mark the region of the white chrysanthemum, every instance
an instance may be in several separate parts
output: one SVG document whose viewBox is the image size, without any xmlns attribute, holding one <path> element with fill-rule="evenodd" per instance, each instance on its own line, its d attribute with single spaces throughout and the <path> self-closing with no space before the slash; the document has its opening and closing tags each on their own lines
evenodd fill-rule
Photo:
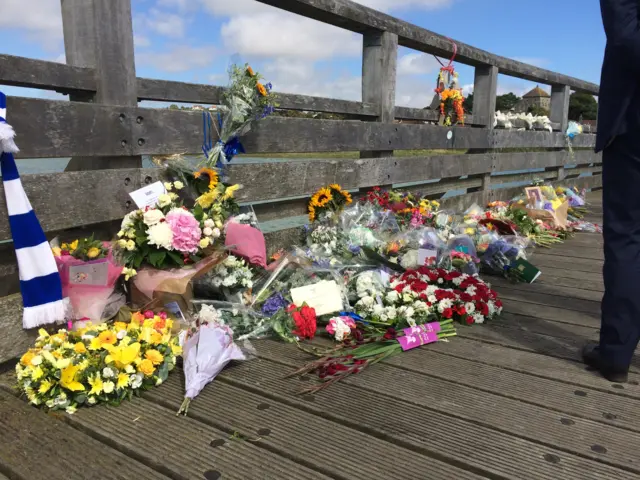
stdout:
<svg viewBox="0 0 640 480">
<path fill-rule="evenodd" d="M 475 311 L 475 304 L 471 302 L 469 302 L 465 304 L 465 309 L 468 314 L 473 314 Z"/>
<path fill-rule="evenodd" d="M 370 308 L 373 306 L 374 302 L 374 298 L 371 296 L 363 296 L 361 300 L 362 305 L 363 305 L 368 308 Z"/>
<path fill-rule="evenodd" d="M 428 285 L 427 289 L 426 290 L 426 294 L 430 296 L 430 295 L 434 295 L 435 293 L 438 289 L 439 288 L 433 285 Z"/>
<path fill-rule="evenodd" d="M 426 302 L 420 300 L 416 300 L 413 304 L 413 308 L 418 312 L 423 312 L 428 310 L 428 306 L 427 306 Z"/>
<path fill-rule="evenodd" d="M 148 242 L 150 245 L 154 245 L 160 248 L 164 248 L 170 250 L 172 249 L 173 234 L 171 229 L 169 225 L 165 222 L 159 223 L 149 228 L 147 233 L 148 235 Z"/>
<path fill-rule="evenodd" d="M 419 264 L 419 255 L 418 250 L 413 249 L 406 252 L 402 257 L 400 264 L 403 268 L 409 269 L 417 267 Z"/>
<path fill-rule="evenodd" d="M 113 369 L 109 367 L 105 367 L 102 372 L 102 376 L 105 378 L 113 378 L 115 375 L 115 373 Z"/>
<path fill-rule="evenodd" d="M 384 306 L 381 305 L 376 303 L 373 307 L 373 311 L 372 313 L 377 316 L 379 316 L 383 314 L 384 310 Z"/>
<path fill-rule="evenodd" d="M 448 299 L 444 299 L 439 302 L 438 307 L 438 312 L 443 314 L 444 310 L 445 310 L 452 307 L 452 300 Z"/>
<path fill-rule="evenodd" d="M 484 323 L 485 321 L 485 319 L 483 315 L 479 313 L 476 313 L 472 315 L 475 323 L 480 324 Z"/>
<path fill-rule="evenodd" d="M 394 290 L 392 290 L 388 292 L 386 296 L 386 300 L 390 303 L 395 303 L 397 302 L 399 298 L 399 293 Z"/>
<path fill-rule="evenodd" d="M 394 307 L 387 307 L 385 311 L 385 313 L 389 320 L 393 320 L 397 318 L 398 314 L 397 309 Z"/>
<path fill-rule="evenodd" d="M 429 295 L 427 299 L 428 299 L 429 303 L 434 304 L 437 302 L 437 299 L 435 295 Z"/>
</svg>

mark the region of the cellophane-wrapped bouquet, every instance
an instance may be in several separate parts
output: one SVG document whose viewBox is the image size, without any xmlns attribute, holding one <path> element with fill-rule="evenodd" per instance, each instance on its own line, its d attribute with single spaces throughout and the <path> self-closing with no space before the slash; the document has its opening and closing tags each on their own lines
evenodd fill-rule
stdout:
<svg viewBox="0 0 640 480">
<path fill-rule="evenodd" d="M 222 95 L 222 101 L 216 113 L 204 112 L 206 124 L 210 130 L 214 130 L 217 138 L 215 143 L 205 145 L 206 165 L 212 168 L 222 168 L 231 161 L 234 156 L 240 153 L 245 153 L 239 138 L 249 132 L 255 122 L 271 114 L 275 109 L 276 105 L 271 83 L 262 84 L 261 76 L 248 65 L 241 66 L 234 64 L 229 69 L 230 84 Z"/>
</svg>

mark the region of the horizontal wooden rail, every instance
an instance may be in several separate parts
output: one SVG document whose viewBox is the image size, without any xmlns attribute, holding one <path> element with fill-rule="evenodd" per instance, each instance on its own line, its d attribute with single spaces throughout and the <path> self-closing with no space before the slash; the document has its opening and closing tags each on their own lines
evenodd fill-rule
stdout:
<svg viewBox="0 0 640 480">
<path fill-rule="evenodd" d="M 590 151 L 576 151 L 573 155 L 563 151 L 551 152 L 497 153 L 363 159 L 310 160 L 269 163 L 235 164 L 230 167 L 231 180 L 245 186 L 238 193 L 238 200 L 245 203 L 272 202 L 271 205 L 256 205 L 259 216 L 261 211 L 269 216 L 259 218 L 265 220 L 303 214 L 307 197 L 323 185 L 338 182 L 345 188 L 353 190 L 364 189 L 383 184 L 424 183 L 412 188 L 430 194 L 445 193 L 449 190 L 476 188 L 481 186 L 474 176 L 538 168 L 550 168 L 573 164 L 586 165 L 599 163 L 602 157 Z M 160 178 L 163 170 L 155 169 L 122 169 L 30 175 L 24 175 L 23 183 L 45 230 L 54 231 L 121 219 L 133 206 L 128 193 Z M 534 178 L 557 178 L 557 172 L 545 172 L 492 176 L 492 182 L 499 183 L 530 180 Z M 10 239 L 7 217 L 0 215 L 0 240 Z M 602 169 L 598 165 L 594 167 L 566 170 L 568 176 L 584 173 L 597 173 Z M 4 195 L 0 185 L 0 213 L 6 209 Z M 436 183 L 425 184 L 436 179 L 443 179 Z M 284 196 L 293 200 L 283 200 Z"/>
<path fill-rule="evenodd" d="M 101 105 L 14 97 L 8 99 L 10 113 L 8 120 L 15 128 L 22 158 L 45 157 L 133 155 L 187 153 L 199 153 L 202 142 L 202 115 L 196 112 Z M 540 131 L 511 131 L 464 127 L 448 128 L 432 125 L 388 124 L 347 120 L 326 120 L 273 117 L 262 120 L 242 141 L 249 153 L 325 152 L 372 150 L 447 149 L 534 148 L 565 148 L 568 144 L 563 134 Z M 595 135 L 583 134 L 572 141 L 574 148 L 589 148 L 595 145 Z"/>
<path fill-rule="evenodd" d="M 453 56 L 453 46 L 451 40 L 438 34 L 349 0 L 257 0 L 263 3 L 297 14 L 358 33 L 364 33 L 370 31 L 386 31 L 398 35 L 398 43 L 402 46 L 447 58 Z M 600 88 L 596 84 L 489 53 L 483 50 L 455 41 L 457 48 L 456 61 L 474 66 L 489 65 L 498 67 L 501 73 L 523 79 L 553 85 L 566 85 L 575 90 L 597 95 Z"/>
<path fill-rule="evenodd" d="M 76 67 L 56 62 L 32 59 L 24 57 L 0 54 L 0 84 L 22 87 L 27 87 L 59 91 L 65 93 L 72 91 L 96 91 L 96 86 L 95 74 L 93 69 Z"/>
</svg>

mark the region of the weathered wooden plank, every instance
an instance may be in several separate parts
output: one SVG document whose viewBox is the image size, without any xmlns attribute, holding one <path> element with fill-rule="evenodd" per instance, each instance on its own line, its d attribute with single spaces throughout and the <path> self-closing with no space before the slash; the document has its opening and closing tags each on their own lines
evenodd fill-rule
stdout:
<svg viewBox="0 0 640 480">
<path fill-rule="evenodd" d="M 137 78 L 137 94 L 139 100 L 147 100 L 173 102 L 184 102 L 215 105 L 221 103 L 221 98 L 224 91 L 224 87 L 173 81 L 142 78 Z M 370 117 L 377 116 L 379 110 L 376 104 L 312 96 L 281 93 L 277 93 L 279 109 L 297 110 L 344 114 L 357 116 Z"/>
<path fill-rule="evenodd" d="M 591 300 L 596 302 L 600 302 L 602 298 L 602 293 L 597 291 L 583 289 L 579 288 L 556 285 L 550 285 L 539 283 L 530 284 L 522 283 L 512 283 L 504 279 L 497 279 L 492 279 L 492 284 L 500 290 L 506 289 L 511 290 L 529 292 L 561 297 L 565 298 L 569 301 L 572 299 L 578 299 Z"/>
<path fill-rule="evenodd" d="M 415 412 L 415 415 L 394 415 L 391 428 L 387 405 L 388 399 L 383 392 L 370 392 L 340 382 L 316 397 L 310 402 L 295 396 L 296 391 L 308 384 L 308 377 L 283 379 L 293 368 L 266 360 L 259 360 L 251 363 L 244 363 L 222 372 L 218 380 L 253 391 L 266 397 L 355 428 L 419 453 L 424 453 L 493 478 L 521 479 L 521 472 L 526 470 L 528 478 L 554 480 L 559 477 L 578 480 L 589 478 L 598 479 L 619 473 L 613 468 L 548 447 L 515 437 L 444 414 L 426 409 L 398 399 L 394 399 L 394 408 L 399 412 Z M 548 462 L 544 457 L 550 453 L 563 458 L 561 464 Z M 460 449 L 461 444 L 475 445 L 473 449 Z M 598 472 L 591 470 L 592 465 Z"/>
<path fill-rule="evenodd" d="M 474 119 L 476 123 L 485 127 L 493 128 L 495 113 L 497 88 L 498 68 L 490 65 L 485 65 L 481 66 L 476 66 L 475 71 L 473 106 Z"/>
<path fill-rule="evenodd" d="M 100 105 L 13 97 L 9 99 L 10 118 L 20 138 L 30 139 L 22 144 L 21 157 L 41 157 L 133 155 L 179 153 L 194 153 L 202 147 L 202 115 L 194 112 Z M 261 121 L 243 141 L 248 152 L 276 153 L 281 152 L 301 152 L 421 149 L 479 149 L 513 147 L 564 147 L 564 137 L 561 133 L 538 132 L 492 132 L 488 129 L 459 127 L 447 128 L 431 125 L 388 124 L 365 122 L 272 117 Z M 585 144 L 593 143 L 593 135 L 580 137 Z"/>
<path fill-rule="evenodd" d="M 136 458 L 172 478 L 220 478 L 241 480 L 253 478 L 278 479 L 283 477 L 301 480 L 306 479 L 329 479 L 326 475 L 263 448 L 259 446 L 263 441 L 257 429 L 240 431 L 250 441 L 234 440 L 230 437 L 237 431 L 227 422 L 216 422 L 216 427 L 199 422 L 191 415 L 186 418 L 176 416 L 177 407 L 170 410 L 146 400 L 136 398 L 131 401 L 124 402 L 117 408 L 104 408 L 82 409 L 73 416 L 65 417 L 66 422 L 81 430 L 89 433 L 111 447 L 117 449 L 128 456 Z M 183 388 L 178 379 L 183 373 L 179 371 L 171 374 L 171 379 Z M 162 395 L 164 388 L 159 388 L 158 392 Z M 123 418 L 134 420 L 123 422 Z M 219 477 L 212 477 L 216 471 Z M 272 435 L 279 433 L 274 429 Z M 163 431 L 164 436 L 157 433 Z"/>
<path fill-rule="evenodd" d="M 543 131 L 520 131 L 504 130 L 494 129 L 492 143 L 493 148 L 521 148 L 533 146 L 543 148 L 567 148 L 568 144 L 564 133 L 558 132 L 551 133 Z M 586 134 L 575 137 L 572 141 L 573 148 L 591 148 L 595 146 L 595 135 L 591 134 Z"/>
<path fill-rule="evenodd" d="M 345 426 L 281 403 L 270 401 L 266 409 L 257 408 L 265 403 L 265 397 L 217 381 L 214 387 L 203 390 L 189 408 L 189 417 L 205 424 L 215 426 L 222 424 L 232 426 L 234 430 L 251 437 L 260 436 L 259 444 L 270 451 L 287 457 L 332 478 L 345 479 L 369 479 L 379 477 L 383 478 L 414 479 L 424 475 L 434 479 L 468 478 L 474 479 L 482 477 L 443 462 L 381 440 Z M 184 391 L 182 384 L 175 376 L 171 376 L 162 388 L 149 391 L 144 394 L 145 398 L 172 409 L 177 409 L 182 402 Z M 370 457 L 366 463 L 354 456 L 350 448 L 343 448 L 342 445 L 366 445 Z M 327 462 L 322 455 L 318 456 L 318 445 L 333 445 L 331 462 Z M 257 432 L 268 430 L 269 434 L 261 434 Z"/>
<path fill-rule="evenodd" d="M 446 37 L 348 0 L 259 0 L 260 2 L 310 18 L 356 32 L 363 33 L 372 29 L 398 34 L 400 45 L 416 50 L 448 58 L 453 55 L 453 41 Z M 567 85 L 575 90 L 587 92 L 597 95 L 599 87 L 595 84 L 496 55 L 456 41 L 457 50 L 456 61 L 474 66 L 483 65 L 492 65 L 498 67 L 501 73 L 519 78 L 554 85 Z"/>
<path fill-rule="evenodd" d="M 553 269 L 548 267 L 544 269 L 543 274 L 535 282 L 551 286 L 555 285 L 560 286 L 577 288 L 585 290 L 590 290 L 598 292 L 604 292 L 604 286 L 601 275 L 594 274 L 590 274 L 583 272 L 575 272 L 575 277 L 560 273 L 559 275 L 554 274 L 557 272 L 564 272 L 560 269 Z"/>
<path fill-rule="evenodd" d="M 396 92 L 396 75 L 398 44 L 398 36 L 392 33 L 377 31 L 371 31 L 363 34 L 362 79 L 362 99 L 366 102 L 378 104 L 378 114 L 375 121 L 387 124 L 393 123 Z M 394 155 L 392 150 L 372 150 L 368 148 L 361 148 L 360 158 L 376 158 Z"/>
<path fill-rule="evenodd" d="M 386 363 L 430 377 L 435 377 L 479 390 L 488 393 L 494 393 L 529 404 L 613 426 L 640 432 L 640 426 L 637 400 L 610 394 L 615 391 L 611 383 L 592 374 L 594 383 L 604 389 L 608 387 L 609 391 L 603 392 L 593 389 L 586 390 L 587 395 L 583 397 L 575 395 L 576 385 L 582 386 L 577 375 L 573 378 L 572 384 L 559 382 L 552 379 L 531 375 L 524 369 L 514 370 L 493 366 L 504 358 L 508 360 L 516 356 L 513 350 L 505 347 L 497 347 L 493 350 L 496 356 L 492 364 L 479 363 L 475 357 L 475 346 L 483 344 L 479 342 L 466 342 L 460 339 L 456 356 L 447 355 L 444 343 L 439 346 L 444 355 L 435 352 L 438 348 L 412 353 L 410 352 L 390 358 Z M 636 394 L 640 398 L 640 387 L 628 386 L 624 393 L 636 388 Z M 616 417 L 612 420 L 603 418 L 603 412 L 611 413 Z M 497 389 L 493 379 L 499 379 L 499 385 Z"/>
<path fill-rule="evenodd" d="M 571 92 L 571 88 L 566 85 L 552 85 L 551 98 L 550 121 L 560 123 L 560 132 L 566 132 L 568 124 L 569 103 Z"/>
<path fill-rule="evenodd" d="M 589 247 L 578 245 L 574 245 L 572 241 L 567 244 L 560 245 L 555 248 L 544 251 L 548 255 L 554 255 L 566 258 L 578 258 L 604 261 L 603 246 Z"/>
<path fill-rule="evenodd" d="M 420 356 L 408 357 L 412 360 L 405 363 L 404 367 L 420 372 L 430 359 L 433 363 L 434 370 L 451 356 L 464 361 L 452 361 L 451 370 L 456 372 L 465 371 L 460 379 L 457 372 L 451 379 L 466 384 L 483 388 L 487 386 L 487 378 L 500 378 L 500 394 L 519 398 L 518 390 L 537 390 L 538 394 L 532 391 L 528 400 L 550 408 L 618 426 L 635 430 L 640 429 L 635 406 L 640 395 L 640 386 L 631 383 L 620 389 L 593 372 L 586 370 L 585 366 L 579 359 L 579 349 L 567 350 L 573 354 L 573 362 L 543 354 L 520 350 L 473 340 L 460 338 L 459 341 L 435 345 Z M 513 377 L 508 373 L 490 368 L 486 370 L 473 364 L 475 362 L 555 381 L 542 381 L 538 384 L 538 378 L 533 378 L 529 381 L 523 381 L 520 375 Z M 578 397 L 573 394 L 576 385 L 591 389 L 586 397 Z M 603 412 L 613 413 L 617 418 L 608 420 L 602 416 Z M 630 380 L 635 383 L 640 379 L 640 375 L 632 372 Z M 399 366 L 401 357 L 397 357 L 388 363 Z M 520 378 L 521 386 L 512 382 Z M 471 379 L 475 370 L 477 381 Z M 512 377 L 503 384 L 503 380 Z M 435 356 L 444 357 L 437 360 Z"/>
<path fill-rule="evenodd" d="M 96 94 L 93 101 L 98 104 L 137 107 L 136 81 L 131 8 L 131 0 L 94 0 L 90 2 L 80 2 L 76 0 L 66 0 L 63 10 L 65 41 L 65 49 L 69 63 L 79 66 L 94 67 L 96 82 Z M 141 156 L 110 156 L 99 158 L 73 157 L 66 167 L 65 171 L 92 170 L 113 168 L 142 167 Z M 119 115 L 120 122 L 130 125 L 134 118 Z"/>
<path fill-rule="evenodd" d="M 537 249 L 534 254 L 531 260 L 537 267 L 543 269 L 542 267 L 551 267 L 566 270 L 572 270 L 578 272 L 598 273 L 602 274 L 602 261 L 598 260 L 578 258 L 564 258 L 550 254 L 550 249 Z"/>
<path fill-rule="evenodd" d="M 412 403 L 416 406 L 447 414 L 524 439 L 561 448 L 565 451 L 638 473 L 640 469 L 636 468 L 640 438 L 637 434 L 599 422 L 553 411 L 537 405 L 527 404 L 521 401 L 468 387 L 435 376 L 446 376 L 452 369 L 446 366 L 434 374 L 426 361 L 422 373 L 415 372 L 381 363 L 370 369 L 365 374 L 348 377 L 344 382 L 370 392 L 382 393 L 388 397 L 390 402 L 397 399 Z M 280 342 L 255 342 L 260 356 L 285 365 L 298 366 L 309 360 L 309 356 Z M 419 361 L 422 355 L 430 350 L 426 347 L 395 357 L 400 361 L 409 357 Z M 591 447 L 595 444 L 606 446 L 608 454 L 598 454 Z M 500 377 L 489 377 L 495 391 Z M 521 375 L 521 383 L 526 384 L 529 378 Z M 572 420 L 566 425 L 561 422 L 563 418 Z"/>
<path fill-rule="evenodd" d="M 62 93 L 68 93 L 72 91 L 83 91 L 88 92 L 95 91 L 96 85 L 93 69 L 70 66 L 56 62 L 45 61 L 10 55 L 0 54 L 0 84 L 22 87 L 56 90 Z"/>
<path fill-rule="evenodd" d="M 476 329 L 472 328 L 459 329 L 459 333 L 466 338 L 473 338 L 485 331 L 496 331 L 501 332 L 503 328 L 516 329 L 534 334 L 562 338 L 587 340 L 591 340 L 600 333 L 598 328 L 590 325 L 588 326 L 556 322 L 537 317 L 514 314 L 504 310 L 500 316 L 485 327 Z"/>
<path fill-rule="evenodd" d="M 31 347 L 37 336 L 36 331 L 26 331 L 22 329 L 22 298 L 20 294 L 16 294 L 5 297 L 0 297 L 0 328 L 2 332 L 0 339 L 0 364 L 21 356 L 27 349 Z"/>
<path fill-rule="evenodd" d="M 159 178 L 160 170 L 152 169 L 121 169 L 112 171 L 91 171 L 50 174 L 28 175 L 23 180 L 25 191 L 32 200 L 34 209 L 45 231 L 54 231 L 120 219 L 135 207 L 129 193 Z M 5 215 L 0 215 L 0 240 L 11 238 L 8 220 Z M 2 192 L 0 198 L 0 212 L 6 212 L 6 201 Z M 62 197 L 59 192 L 66 192 Z M 41 188 L 46 184 L 48 188 Z"/>
<path fill-rule="evenodd" d="M 561 296 L 538 292 L 530 290 L 517 290 L 510 286 L 500 286 L 500 296 L 503 298 L 518 301 L 522 301 L 539 305 L 553 306 L 585 313 L 600 313 L 600 301 L 575 298 L 568 298 Z"/>
<path fill-rule="evenodd" d="M 526 173 L 495 175 L 491 177 L 492 183 L 495 189 L 501 189 L 501 185 L 508 184 L 515 182 L 533 182 L 539 180 L 548 180 L 552 181 L 558 179 L 558 171 L 546 171 L 544 172 Z M 520 187 L 521 191 L 522 187 Z"/>
<path fill-rule="evenodd" d="M 16 131 L 16 142 L 21 150 L 17 157 L 22 158 L 82 156 L 104 156 L 120 154 L 128 155 L 133 153 L 130 129 L 127 118 L 133 112 L 125 107 L 104 106 L 86 103 L 54 101 L 17 97 L 9 97 L 7 101 L 8 119 Z"/>
<path fill-rule="evenodd" d="M 557 322 L 596 328 L 600 328 L 600 311 L 585 312 L 581 312 L 564 308 L 538 304 L 528 301 L 519 300 L 517 295 L 506 298 L 502 289 L 499 292 L 500 297 L 504 300 L 504 311 L 510 313 L 550 320 Z"/>
<path fill-rule="evenodd" d="M 147 479 L 167 479 L 167 477 L 80 432 L 51 416 L 37 410 L 0 388 L 0 462 L 0 469 L 13 479 L 46 480 L 56 479 L 83 480 L 90 478 L 104 478 L 107 471 L 109 478 L 123 480 L 134 478 Z"/>
</svg>

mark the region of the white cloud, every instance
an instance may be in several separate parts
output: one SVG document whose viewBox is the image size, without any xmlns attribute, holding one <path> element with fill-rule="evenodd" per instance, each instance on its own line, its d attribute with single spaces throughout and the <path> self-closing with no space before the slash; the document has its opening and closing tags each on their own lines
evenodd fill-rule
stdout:
<svg viewBox="0 0 640 480">
<path fill-rule="evenodd" d="M 142 35 L 134 34 L 134 46 L 142 48 L 147 47 L 151 45 L 151 43 L 150 39 L 146 36 Z"/>
<path fill-rule="evenodd" d="M 63 35 L 60 2 L 53 0 L 0 0 L 0 28 L 5 29 L 14 29 L 18 28 L 26 31 L 29 38 L 36 41 L 46 48 L 58 48 L 58 44 L 62 40 Z"/>
<path fill-rule="evenodd" d="M 142 52 L 136 53 L 136 63 L 142 66 L 150 66 L 165 72 L 181 72 L 209 67 L 212 63 L 217 53 L 216 47 L 210 46 L 197 46 L 180 45 L 172 47 L 169 51 L 155 52 Z"/>
<path fill-rule="evenodd" d="M 183 17 L 176 14 L 169 13 L 153 8 L 138 17 L 139 24 L 158 34 L 172 38 L 183 38 L 185 31 L 185 20 Z"/>
<path fill-rule="evenodd" d="M 440 65 L 433 55 L 415 52 L 398 57 L 397 71 L 398 75 L 419 75 L 430 74 L 438 71 Z"/>
<path fill-rule="evenodd" d="M 221 34 L 225 47 L 233 52 L 246 56 L 255 56 L 277 58 L 304 58 L 311 61 L 339 56 L 343 57 L 356 56 L 360 54 L 362 46 L 361 36 L 344 30 L 284 12 L 273 11 L 265 13 L 233 16 L 221 29 Z M 274 28 L 267 28 L 271 24 Z"/>
</svg>

